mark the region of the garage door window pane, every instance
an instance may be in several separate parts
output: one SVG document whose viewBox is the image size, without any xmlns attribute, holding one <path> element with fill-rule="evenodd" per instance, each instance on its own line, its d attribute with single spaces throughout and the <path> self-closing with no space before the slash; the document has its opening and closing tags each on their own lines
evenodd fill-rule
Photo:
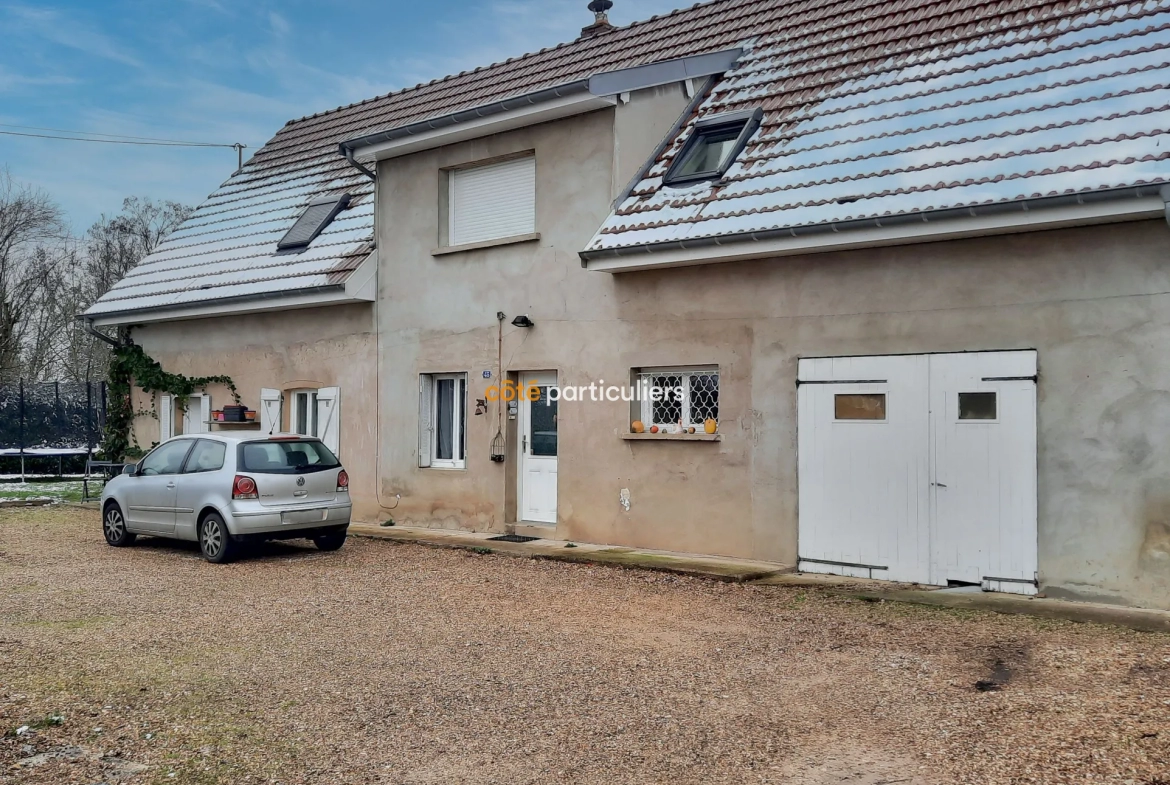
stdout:
<svg viewBox="0 0 1170 785">
<path fill-rule="evenodd" d="M 835 419 L 840 420 L 855 420 L 882 421 L 886 420 L 886 394 L 835 394 Z"/>
<path fill-rule="evenodd" d="M 966 393 L 959 393 L 959 420 L 995 420 L 997 416 L 997 394 L 993 392 L 970 392 Z"/>
</svg>

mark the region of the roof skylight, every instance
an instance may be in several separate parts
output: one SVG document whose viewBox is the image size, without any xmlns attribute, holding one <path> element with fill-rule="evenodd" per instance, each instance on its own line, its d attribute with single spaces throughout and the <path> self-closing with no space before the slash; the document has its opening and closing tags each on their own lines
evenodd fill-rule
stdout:
<svg viewBox="0 0 1170 785">
<path fill-rule="evenodd" d="M 348 207 L 351 198 L 348 193 L 339 197 L 333 196 L 320 198 L 312 201 L 290 229 L 278 243 L 278 251 L 305 249 L 335 218 L 337 214 Z"/>
<path fill-rule="evenodd" d="M 695 182 L 720 178 L 725 174 L 759 126 L 763 111 L 757 110 L 732 113 L 706 118 L 697 122 L 690 138 L 675 159 L 664 177 L 664 185 L 687 185 Z"/>
</svg>

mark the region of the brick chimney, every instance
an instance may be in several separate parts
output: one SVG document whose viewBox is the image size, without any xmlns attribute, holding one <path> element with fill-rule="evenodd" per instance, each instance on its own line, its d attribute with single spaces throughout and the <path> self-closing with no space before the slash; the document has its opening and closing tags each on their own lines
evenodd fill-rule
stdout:
<svg viewBox="0 0 1170 785">
<path fill-rule="evenodd" d="M 583 28 L 581 32 L 581 38 L 589 38 L 614 30 L 614 26 L 609 22 L 607 13 L 613 6 L 612 0 L 591 0 L 588 6 L 589 10 L 593 11 L 595 15 L 595 21 L 593 24 Z"/>
</svg>

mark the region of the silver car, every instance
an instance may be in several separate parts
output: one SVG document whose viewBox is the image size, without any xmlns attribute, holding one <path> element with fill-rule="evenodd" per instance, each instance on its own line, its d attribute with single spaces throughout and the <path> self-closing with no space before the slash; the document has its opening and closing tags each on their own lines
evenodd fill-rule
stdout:
<svg viewBox="0 0 1170 785">
<path fill-rule="evenodd" d="M 158 446 L 107 484 L 100 499 L 105 540 L 115 548 L 130 545 L 139 534 L 197 541 L 206 560 L 221 564 L 233 558 L 240 542 L 251 540 L 310 538 L 321 550 L 334 551 L 344 545 L 351 514 L 347 473 L 332 452 L 318 439 L 282 434 L 262 437 L 203 434 L 171 438 Z"/>
</svg>

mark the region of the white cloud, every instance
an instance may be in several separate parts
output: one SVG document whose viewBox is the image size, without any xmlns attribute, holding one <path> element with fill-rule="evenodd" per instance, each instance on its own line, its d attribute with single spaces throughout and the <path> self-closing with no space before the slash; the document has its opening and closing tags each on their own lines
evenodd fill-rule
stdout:
<svg viewBox="0 0 1170 785">
<path fill-rule="evenodd" d="M 50 8 L 37 8 L 21 5 L 8 5 L 3 8 L 7 18 L 5 36 L 21 33 L 36 35 L 56 45 L 66 47 L 94 56 L 138 68 L 144 66 L 140 60 L 105 34 L 75 18 Z"/>
</svg>

